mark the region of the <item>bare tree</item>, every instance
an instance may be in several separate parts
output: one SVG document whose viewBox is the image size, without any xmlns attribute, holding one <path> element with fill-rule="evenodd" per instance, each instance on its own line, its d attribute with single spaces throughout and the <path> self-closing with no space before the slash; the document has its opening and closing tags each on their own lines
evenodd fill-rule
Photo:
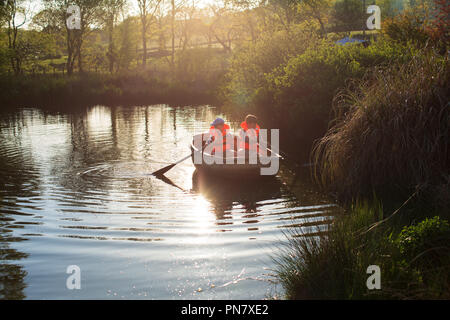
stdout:
<svg viewBox="0 0 450 320">
<path fill-rule="evenodd" d="M 195 21 L 194 20 L 194 16 L 196 12 L 196 7 L 195 0 L 192 0 L 191 5 L 185 5 L 180 8 L 180 12 L 182 17 L 180 20 L 180 27 L 179 44 L 179 48 L 184 52 L 189 45 L 190 39 L 192 35 L 192 30 L 194 26 Z"/>
<path fill-rule="evenodd" d="M 256 15 L 256 9 L 261 2 L 261 0 L 225 0 L 225 4 L 229 4 L 243 16 L 243 21 L 245 25 L 242 25 L 250 35 L 252 42 L 256 41 L 257 36 Z"/>
<path fill-rule="evenodd" d="M 156 11 L 159 7 L 162 1 L 163 0 L 137 0 L 138 4 L 139 12 L 139 16 L 141 21 L 142 33 L 142 40 L 143 52 L 142 63 L 145 68 L 147 61 L 147 33 L 151 24 L 151 19 L 153 18 Z"/>
<path fill-rule="evenodd" d="M 169 9 L 170 15 L 170 19 L 171 41 L 171 56 L 170 63 L 172 71 L 173 72 L 174 72 L 175 64 L 175 46 L 176 30 L 175 32 L 176 24 L 176 16 L 179 11 L 183 6 L 185 0 L 181 0 L 175 1 L 176 0 L 171 0 L 170 3 Z"/>
<path fill-rule="evenodd" d="M 211 31 L 216 41 L 220 43 L 225 50 L 231 52 L 232 48 L 232 43 L 238 33 L 237 30 L 240 27 L 236 25 L 232 10 L 231 10 L 224 4 L 221 8 L 217 5 L 211 5 L 210 8 L 213 14 L 213 21 L 210 26 Z"/>
<path fill-rule="evenodd" d="M 157 30 L 158 36 L 158 42 L 159 50 L 165 50 L 166 46 L 166 15 L 164 5 L 164 0 L 162 0 L 161 3 L 156 11 L 154 15 L 157 22 L 158 28 L 158 32 Z"/>
<path fill-rule="evenodd" d="M 126 0 L 103 0 L 101 6 L 100 13 L 99 15 L 102 23 L 106 28 L 108 36 L 108 51 L 107 55 L 109 63 L 109 70 L 111 74 L 114 70 L 114 64 L 116 60 L 116 55 L 113 36 L 114 34 L 114 28 L 119 17 L 120 13 L 125 7 Z"/>
</svg>

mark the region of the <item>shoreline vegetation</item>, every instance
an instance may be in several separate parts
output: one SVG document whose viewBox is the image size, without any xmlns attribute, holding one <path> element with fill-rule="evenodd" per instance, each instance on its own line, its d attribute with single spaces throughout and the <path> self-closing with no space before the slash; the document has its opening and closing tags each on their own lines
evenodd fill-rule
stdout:
<svg viewBox="0 0 450 320">
<path fill-rule="evenodd" d="M 274 258 L 277 264 L 276 275 L 287 299 L 450 299 L 450 171 L 450 129 L 448 33 L 448 8 L 443 1 L 373 1 L 383 9 L 382 30 L 361 32 L 361 26 L 365 24 L 360 1 L 352 0 L 288 2 L 270 0 L 268 4 L 253 7 L 246 2 L 232 1 L 233 7 L 216 8 L 209 13 L 187 6 L 182 8 L 185 15 L 175 21 L 175 10 L 161 14 L 129 16 L 119 24 L 114 17 L 117 13 L 105 1 L 100 9 L 113 15 L 112 20 L 90 22 L 101 26 L 83 33 L 65 33 L 60 20 L 49 19 L 62 8 L 58 0 L 47 0 L 45 8 L 34 21 L 35 30 L 19 31 L 16 45 L 2 32 L 0 58 L 0 105 L 59 106 L 63 110 L 70 104 L 133 104 L 166 103 L 183 104 L 212 103 L 238 114 L 256 113 L 266 127 L 281 128 L 280 148 L 289 152 L 300 163 L 309 158 L 312 164 L 311 177 L 327 192 L 338 200 L 345 212 L 329 224 L 327 232 L 306 238 L 300 229 L 287 235 L 288 242 Z M 369 290 L 366 285 L 369 265 L 378 265 L 381 271 L 381 290 Z M 71 52 L 63 45 L 73 37 L 84 37 L 85 49 Z M 341 45 L 335 43 L 346 35 L 365 43 Z M 156 32 L 150 34 L 145 27 L 147 17 L 153 19 Z M 147 56 L 147 43 L 160 46 Z M 430 18 L 430 8 L 438 9 L 437 14 Z"/>
<path fill-rule="evenodd" d="M 61 75 L 40 75 L 8 76 L 0 79 L 0 88 L 3 93 L 0 99 L 0 104 L 6 107 L 13 108 L 24 105 L 28 105 L 50 109 L 68 110 L 71 106 L 82 106 L 100 104 L 105 104 L 110 106 L 123 105 L 129 106 L 133 105 L 166 103 L 178 105 L 201 104 L 213 104 L 218 102 L 210 85 L 204 82 L 186 83 L 177 83 L 162 81 L 158 79 L 148 77 L 144 74 L 123 74 L 119 75 L 84 73 L 68 77 Z"/>
</svg>

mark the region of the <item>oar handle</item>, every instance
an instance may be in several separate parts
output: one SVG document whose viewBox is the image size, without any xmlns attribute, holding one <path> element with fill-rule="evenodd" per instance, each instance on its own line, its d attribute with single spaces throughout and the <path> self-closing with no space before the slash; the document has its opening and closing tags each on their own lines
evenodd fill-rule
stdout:
<svg viewBox="0 0 450 320">
<path fill-rule="evenodd" d="M 273 152 L 271 144 L 269 142 L 259 138 L 261 143 L 261 141 L 264 142 L 265 142 L 266 146 L 267 149 L 270 150 L 271 154 Z M 281 159 L 285 160 L 284 159 L 285 156 L 278 154 L 281 158 Z M 285 153 L 280 150 L 279 151 L 279 152 L 280 153 Z"/>
<path fill-rule="evenodd" d="M 185 157 L 181 159 L 174 163 L 175 164 L 181 163 L 182 162 L 187 159 L 191 157 L 191 154 L 190 154 Z"/>
</svg>

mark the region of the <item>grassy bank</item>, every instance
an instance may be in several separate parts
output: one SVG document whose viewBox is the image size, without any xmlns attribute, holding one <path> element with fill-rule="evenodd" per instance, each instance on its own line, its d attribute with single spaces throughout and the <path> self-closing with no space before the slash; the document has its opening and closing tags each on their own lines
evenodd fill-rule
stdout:
<svg viewBox="0 0 450 320">
<path fill-rule="evenodd" d="M 74 105 L 84 106 L 93 104 L 120 105 L 152 104 L 163 103 L 186 105 L 195 104 L 214 103 L 218 101 L 216 92 L 225 72 L 228 53 L 218 48 L 192 48 L 176 53 L 173 67 L 166 57 L 155 57 L 145 67 L 137 65 L 135 69 L 116 71 L 112 73 L 104 71 L 92 72 L 76 72 L 70 75 L 59 73 L 36 74 L 24 72 L 15 76 L 11 71 L 0 73 L 0 104 L 6 106 L 18 106 L 57 107 L 63 110 Z"/>
<path fill-rule="evenodd" d="M 288 235 L 289 242 L 275 259 L 278 265 L 277 275 L 283 286 L 287 299 L 450 299 L 450 226 L 445 219 L 429 208 L 419 208 L 417 203 L 412 200 L 393 213 L 387 209 L 383 210 L 379 202 L 371 203 L 359 203 L 349 208 L 345 215 L 335 220 L 330 227 L 329 232 L 318 237 L 302 237 L 300 231 Z M 373 264 L 380 268 L 380 289 L 369 290 L 366 284 L 368 277 L 367 268 Z M 383 220 L 383 214 L 390 216 L 387 220 Z"/>
<path fill-rule="evenodd" d="M 75 105 L 103 104 L 110 105 L 124 105 L 162 103 L 185 104 L 211 103 L 215 101 L 214 84 L 199 81 L 193 82 L 169 81 L 163 80 L 140 73 L 111 75 L 105 74 L 86 73 L 71 76 L 55 75 L 40 75 L 4 76 L 0 78 L 0 90 L 2 94 L 0 98 L 0 105 L 13 107 L 18 106 L 59 107 L 63 109 Z"/>
</svg>

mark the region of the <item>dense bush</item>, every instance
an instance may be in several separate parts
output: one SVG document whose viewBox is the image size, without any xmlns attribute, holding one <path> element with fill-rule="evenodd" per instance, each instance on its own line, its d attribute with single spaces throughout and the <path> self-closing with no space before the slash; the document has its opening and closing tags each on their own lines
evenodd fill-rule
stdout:
<svg viewBox="0 0 450 320">
<path fill-rule="evenodd" d="M 223 89 L 224 96 L 232 103 L 238 106 L 246 106 L 255 101 L 255 95 L 267 85 L 265 75 L 287 62 L 289 58 L 304 51 L 310 46 L 317 42 L 317 36 L 298 26 L 288 33 L 284 30 L 271 33 L 262 34 L 261 38 L 254 42 L 245 43 L 235 49 L 231 59 L 229 69 L 226 78 L 226 84 Z"/>
<path fill-rule="evenodd" d="M 341 46 L 329 41 L 310 38 L 302 42 L 302 47 L 289 50 L 287 44 L 290 40 L 281 33 L 278 38 L 259 42 L 237 49 L 231 60 L 231 67 L 228 73 L 228 81 L 225 93 L 229 101 L 239 105 L 244 104 L 266 119 L 272 127 L 283 128 L 284 133 L 289 132 L 289 136 L 285 135 L 281 139 L 288 145 L 294 145 L 308 154 L 313 140 L 322 136 L 326 131 L 328 125 L 333 98 L 337 91 L 345 86 L 346 80 L 360 78 L 375 66 L 406 61 L 412 56 L 414 49 L 399 43 L 390 42 L 380 39 L 367 47 L 359 45 L 351 45 Z"/>
<path fill-rule="evenodd" d="M 313 141 L 324 135 L 330 122 L 335 120 L 331 111 L 334 97 L 349 82 L 374 72 L 374 67 L 401 64 L 408 61 L 425 47 L 442 53 L 442 43 L 433 38 L 430 32 L 427 20 L 427 12 L 423 6 L 415 10 L 409 10 L 395 18 L 387 18 L 381 33 L 372 38 L 368 46 L 356 45 L 339 46 L 330 40 L 319 40 L 316 36 L 306 33 L 304 28 L 290 36 L 282 31 L 265 35 L 258 40 L 236 48 L 233 52 L 231 64 L 226 80 L 227 84 L 223 91 L 226 97 L 232 104 L 244 106 L 266 119 L 267 125 L 283 129 L 282 138 L 285 147 L 294 146 L 304 154 L 308 154 Z M 382 5 L 391 7 L 391 13 L 395 11 L 392 3 L 384 1 Z M 344 9 L 351 2 L 341 1 L 339 5 Z M 336 35 L 329 34 L 328 39 L 335 38 Z"/>
<path fill-rule="evenodd" d="M 417 44 L 425 44 L 429 38 L 423 26 L 423 19 L 419 16 L 415 15 L 413 16 L 404 14 L 400 14 L 394 18 L 390 19 L 385 22 L 385 26 L 383 29 L 383 33 L 388 36 L 393 40 L 405 43 L 409 42 L 413 42 Z"/>
<path fill-rule="evenodd" d="M 228 66 L 227 61 L 228 56 L 227 52 L 219 48 L 195 48 L 183 51 L 176 55 L 176 59 L 175 64 L 176 64 L 175 77 L 176 81 L 188 84 L 208 84 L 210 87 L 213 84 L 217 85 Z"/>
<path fill-rule="evenodd" d="M 277 125 L 281 128 L 286 128 L 291 134 L 292 141 L 296 141 L 296 146 L 309 150 L 313 140 L 323 136 L 330 120 L 333 98 L 338 90 L 343 87 L 350 79 L 359 79 L 366 73 L 371 71 L 373 67 L 406 60 L 410 58 L 413 52 L 408 47 L 379 39 L 367 47 L 359 45 L 351 45 L 341 46 L 325 41 L 290 59 L 285 66 L 280 67 L 265 77 L 268 89 L 262 94 L 258 105 L 264 105 L 264 101 L 269 103 L 265 104 L 267 112 L 273 112 L 273 117 L 278 120 Z"/>
<path fill-rule="evenodd" d="M 445 2 L 437 0 L 435 1 L 425 1 L 421 4 L 416 6 L 410 7 L 393 17 L 384 20 L 384 26 L 382 30 L 383 34 L 394 41 L 405 43 L 409 43 L 421 48 L 426 47 L 433 48 L 443 54 L 447 53 L 448 47 L 448 5 L 445 9 Z"/>
<path fill-rule="evenodd" d="M 411 261 L 417 262 L 417 264 L 423 264 L 435 266 L 441 256 L 450 255 L 450 225 L 446 220 L 442 220 L 439 216 L 437 216 L 430 219 L 426 219 L 415 225 L 404 227 L 399 236 L 397 242 L 402 254 Z"/>
</svg>

